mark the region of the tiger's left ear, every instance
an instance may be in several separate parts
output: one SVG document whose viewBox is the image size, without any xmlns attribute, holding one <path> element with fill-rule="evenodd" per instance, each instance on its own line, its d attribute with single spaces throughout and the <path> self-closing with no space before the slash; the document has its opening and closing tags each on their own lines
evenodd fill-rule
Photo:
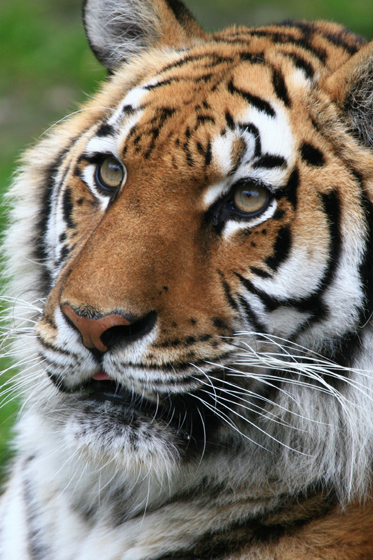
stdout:
<svg viewBox="0 0 373 560">
<path fill-rule="evenodd" d="M 346 115 L 347 121 L 354 135 L 367 146 L 373 149 L 373 40 L 363 47 L 355 54 L 339 69 L 328 78 L 323 85 L 323 87 Z"/>
<path fill-rule="evenodd" d="M 189 11 L 180 0 L 84 0 L 83 17 L 86 33 L 91 47 L 98 60 L 112 72 L 123 62 L 127 61 L 140 52 L 156 46 L 160 47 L 167 46 L 183 48 L 189 46 L 193 40 L 206 38 L 206 35 Z"/>
</svg>

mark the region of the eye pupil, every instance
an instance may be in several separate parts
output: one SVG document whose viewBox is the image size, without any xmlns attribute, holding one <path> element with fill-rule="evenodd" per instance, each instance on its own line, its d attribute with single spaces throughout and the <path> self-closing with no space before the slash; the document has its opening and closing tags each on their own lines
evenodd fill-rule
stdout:
<svg viewBox="0 0 373 560">
<path fill-rule="evenodd" d="M 263 187 L 259 185 L 243 183 L 245 184 L 240 184 L 236 187 L 233 198 L 233 202 L 236 209 L 246 214 L 254 214 L 262 210 L 266 205 L 268 201 L 268 191 Z"/>
<path fill-rule="evenodd" d="M 107 156 L 97 168 L 97 175 L 99 186 L 105 189 L 116 189 L 122 184 L 125 174 L 123 166 L 112 156 Z"/>
</svg>

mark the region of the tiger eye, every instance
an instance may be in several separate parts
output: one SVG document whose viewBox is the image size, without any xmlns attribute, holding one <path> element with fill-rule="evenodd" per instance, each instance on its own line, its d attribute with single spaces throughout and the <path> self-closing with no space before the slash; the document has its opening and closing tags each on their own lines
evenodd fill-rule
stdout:
<svg viewBox="0 0 373 560">
<path fill-rule="evenodd" d="M 255 214 L 264 209 L 268 201 L 268 191 L 264 187 L 250 183 L 244 183 L 237 186 L 234 193 L 233 200 L 236 209 L 247 214 Z"/>
<path fill-rule="evenodd" d="M 107 156 L 98 167 L 98 177 L 100 186 L 109 190 L 113 189 L 117 189 L 122 183 L 125 177 L 125 172 L 123 167 L 119 161 L 112 156 Z"/>
</svg>

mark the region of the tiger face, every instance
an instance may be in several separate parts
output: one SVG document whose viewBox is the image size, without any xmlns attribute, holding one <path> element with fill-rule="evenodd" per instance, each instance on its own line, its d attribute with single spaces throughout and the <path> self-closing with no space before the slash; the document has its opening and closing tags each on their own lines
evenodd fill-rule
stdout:
<svg viewBox="0 0 373 560">
<path fill-rule="evenodd" d="M 347 402 L 352 403 L 358 424 L 371 409 L 356 406 L 361 399 L 369 401 L 370 379 L 353 377 L 365 367 L 373 306 L 371 250 L 373 158 L 353 113 L 357 69 L 365 69 L 372 47 L 336 25 L 299 23 L 258 29 L 234 28 L 212 35 L 205 34 L 182 6 L 173 2 L 123 2 L 88 0 L 85 7 L 86 30 L 94 51 L 113 73 L 101 91 L 81 112 L 55 131 L 30 158 L 14 215 L 18 227 L 23 222 L 34 237 L 17 265 L 24 278 L 31 257 L 41 264 L 30 272 L 34 293 L 46 300 L 36 326 L 36 343 L 45 384 L 29 401 L 57 427 L 65 446 L 94 465 L 113 464 L 122 477 L 141 472 L 169 476 L 175 493 L 203 480 L 228 486 L 238 479 L 252 498 L 330 484 L 342 493 L 355 484 L 346 474 L 367 461 L 366 430 L 350 426 Z M 342 436 L 354 451 L 341 459 Z M 14 230 L 9 235 L 11 249 L 16 245 Z M 28 219 L 21 211 L 33 202 Z M 366 394 L 353 389 L 363 382 Z M 366 482 L 360 474 L 355 490 Z M 31 176 L 31 192 L 24 187 Z"/>
</svg>

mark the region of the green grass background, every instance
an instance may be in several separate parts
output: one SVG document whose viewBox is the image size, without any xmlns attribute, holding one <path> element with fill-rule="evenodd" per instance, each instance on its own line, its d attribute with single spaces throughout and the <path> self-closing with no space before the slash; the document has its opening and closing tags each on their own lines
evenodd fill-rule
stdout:
<svg viewBox="0 0 373 560">
<path fill-rule="evenodd" d="M 35 143 L 46 128 L 76 109 L 96 89 L 97 85 L 105 76 L 105 72 L 90 53 L 81 24 L 81 4 L 79 0 L 0 0 L 0 194 L 4 193 L 11 181 L 11 176 L 17 165 L 17 158 L 28 145 Z M 312 19 L 319 18 L 337 21 L 369 39 L 373 37 L 373 0 L 276 0 L 186 0 L 187 5 L 206 29 L 217 30 L 231 23 L 258 25 L 289 19 Z M 0 409 L 0 466 L 9 456 L 9 431 L 16 415 L 17 405 L 14 401 Z M 4 223 L 4 215 L 0 213 L 0 229 Z M 6 379 L 4 374 L 0 380 Z"/>
</svg>

